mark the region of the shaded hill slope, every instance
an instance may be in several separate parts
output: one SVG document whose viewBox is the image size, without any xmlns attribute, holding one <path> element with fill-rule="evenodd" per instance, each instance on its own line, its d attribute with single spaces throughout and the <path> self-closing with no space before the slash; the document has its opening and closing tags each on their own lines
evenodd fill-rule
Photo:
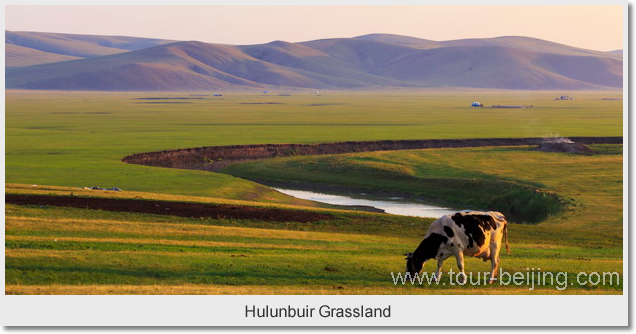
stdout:
<svg viewBox="0 0 636 334">
<path fill-rule="evenodd" d="M 622 83 L 622 61 L 610 58 L 586 56 L 582 57 L 533 52 L 498 46 L 460 46 L 456 47 L 446 47 L 419 51 L 396 61 L 378 70 L 378 74 L 396 79 L 419 83 L 423 85 L 521 89 L 595 89 L 599 86 L 620 87 Z"/>
</svg>

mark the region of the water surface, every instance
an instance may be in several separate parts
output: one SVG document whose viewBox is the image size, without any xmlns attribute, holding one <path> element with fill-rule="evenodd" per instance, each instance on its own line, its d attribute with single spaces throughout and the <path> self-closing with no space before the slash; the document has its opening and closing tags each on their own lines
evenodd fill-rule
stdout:
<svg viewBox="0 0 636 334">
<path fill-rule="evenodd" d="M 335 205 L 344 205 L 369 206 L 384 210 L 386 213 L 400 215 L 422 217 L 428 217 L 437 218 L 447 214 L 453 214 L 458 211 L 454 209 L 425 204 L 406 201 L 401 198 L 397 197 L 381 200 L 376 200 L 348 197 L 348 196 L 320 193 L 309 191 L 273 188 L 282 193 L 298 198 Z"/>
</svg>

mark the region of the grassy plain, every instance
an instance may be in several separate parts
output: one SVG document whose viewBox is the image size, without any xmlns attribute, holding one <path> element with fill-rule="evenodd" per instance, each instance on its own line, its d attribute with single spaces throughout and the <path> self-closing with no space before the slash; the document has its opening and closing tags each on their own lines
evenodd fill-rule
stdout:
<svg viewBox="0 0 636 334">
<path fill-rule="evenodd" d="M 560 292 L 554 284 L 530 290 L 526 285 L 462 287 L 447 285 L 431 287 L 394 286 L 389 273 L 403 271 L 404 262 L 401 254 L 416 247 L 431 220 L 369 213 L 334 211 L 336 221 L 305 224 L 219 219 L 199 219 L 109 212 L 71 208 L 6 205 L 5 244 L 6 294 L 205 294 L 297 294 L 445 294 L 562 294 L 622 294 L 622 150 L 613 146 L 602 148 L 607 154 L 588 157 L 530 152 L 517 148 L 487 148 L 376 153 L 268 161 L 258 165 L 261 175 L 288 180 L 308 177 L 306 167 L 317 181 L 338 181 L 325 168 L 334 168 L 347 176 L 349 166 L 368 174 L 355 175 L 354 184 L 363 180 L 359 175 L 391 176 L 395 183 L 369 182 L 357 185 L 393 191 L 396 186 L 412 191 L 400 178 L 451 177 L 517 182 L 572 199 L 571 209 L 536 225 L 512 225 L 510 237 L 513 254 L 502 256 L 504 271 L 526 272 L 529 268 L 568 273 L 568 288 Z M 248 205 L 308 205 L 255 183 L 225 174 L 155 168 L 120 163 L 122 157 L 132 153 L 200 146 L 271 143 L 301 143 L 393 139 L 472 138 L 555 136 L 620 136 L 622 132 L 622 101 L 620 92 L 520 92 L 467 90 L 449 91 L 323 92 L 318 95 L 298 92 L 270 93 L 228 93 L 220 98 L 205 97 L 200 100 L 138 100 L 142 97 L 184 97 L 186 93 L 107 93 L 6 91 L 6 183 L 6 192 L 115 196 L 226 203 L 239 200 Z M 575 272 L 618 272 L 621 276 L 620 285 L 577 285 Z M 490 104 L 534 104 L 532 109 L 479 109 L 467 107 L 474 101 Z M 489 264 L 469 258 L 466 269 L 475 273 L 489 270 Z M 123 193 L 90 192 L 76 187 L 95 186 L 123 188 Z M 568 94 L 576 98 L 572 101 L 554 101 L 553 97 Z M 325 163 L 324 168 L 304 166 L 305 162 Z M 32 184 L 70 187 L 32 187 Z M 446 268 L 455 267 L 449 259 Z"/>
<path fill-rule="evenodd" d="M 617 245 L 580 243 L 576 239 L 564 240 L 557 234 L 541 236 L 542 232 L 530 225 L 515 225 L 511 227 L 512 254 L 502 254 L 503 272 L 534 272 L 568 273 L 547 285 L 534 286 L 530 283 L 486 286 L 480 283 L 469 287 L 453 285 L 447 276 L 437 285 L 394 285 L 391 274 L 404 270 L 403 254 L 418 244 L 431 219 L 322 209 L 335 215 L 336 222 L 321 221 L 303 224 L 205 218 L 200 219 L 46 206 L 20 206 L 8 204 L 6 208 L 5 237 L 6 294 L 465 294 L 589 294 L 622 294 L 622 248 Z M 577 272 L 618 272 L 620 280 L 614 277 L 611 285 L 577 284 Z M 467 259 L 467 270 L 473 273 L 475 283 L 478 274 L 489 270 L 489 264 L 475 259 Z M 52 189 L 12 185 L 8 192 L 50 194 Z M 170 196 L 137 192 L 138 197 L 170 199 Z M 75 188 L 54 188 L 59 195 L 77 192 Z M 448 260 L 444 269 L 457 271 L 454 261 Z M 121 196 L 117 192 L 105 193 L 98 192 L 98 196 Z M 177 196 L 172 200 L 185 200 Z M 430 263 L 425 269 L 432 271 Z"/>
<path fill-rule="evenodd" d="M 138 100 L 150 97 L 189 97 L 189 93 L 119 93 L 7 91 L 5 119 L 5 164 L 6 182 L 41 184 L 45 185 L 118 187 L 126 190 L 284 202 L 290 199 L 252 183 L 225 175 L 198 171 L 183 171 L 122 164 L 120 158 L 133 153 L 203 146 L 274 143 L 304 143 L 396 139 L 470 138 L 556 136 L 616 136 L 622 134 L 622 101 L 602 98 L 622 98 L 621 92 L 543 92 L 462 90 L 453 91 L 430 90 L 394 92 L 322 92 L 318 94 L 283 92 L 292 96 L 280 96 L 276 93 L 225 93 L 223 97 L 207 96 L 200 100 Z M 482 109 L 468 107 L 474 100 L 486 104 L 534 104 L 532 109 Z M 573 101 L 555 101 L 553 97 L 566 94 L 573 96 Z"/>
</svg>

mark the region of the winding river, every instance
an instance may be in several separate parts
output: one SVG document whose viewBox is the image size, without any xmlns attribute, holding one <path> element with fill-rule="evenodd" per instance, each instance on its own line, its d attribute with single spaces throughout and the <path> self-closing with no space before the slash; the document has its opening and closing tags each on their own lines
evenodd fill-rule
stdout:
<svg viewBox="0 0 636 334">
<path fill-rule="evenodd" d="M 335 205 L 362 206 L 368 206 L 383 210 L 387 213 L 392 214 L 409 216 L 438 218 L 443 215 L 448 214 L 453 214 L 459 210 L 418 203 L 408 202 L 399 197 L 395 197 L 383 200 L 375 200 L 356 198 L 346 196 L 320 193 L 310 191 L 273 188 L 282 193 L 298 198 Z"/>
</svg>

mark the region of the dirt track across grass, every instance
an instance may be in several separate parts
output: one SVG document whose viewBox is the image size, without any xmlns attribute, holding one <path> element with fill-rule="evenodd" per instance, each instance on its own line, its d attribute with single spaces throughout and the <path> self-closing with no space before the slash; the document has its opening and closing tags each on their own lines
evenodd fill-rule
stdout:
<svg viewBox="0 0 636 334">
<path fill-rule="evenodd" d="M 133 154 L 122 159 L 126 163 L 172 168 L 215 171 L 231 164 L 277 157 L 335 154 L 380 151 L 440 148 L 482 147 L 489 146 L 514 146 L 539 145 L 551 140 L 550 138 L 486 138 L 484 139 L 455 139 L 433 140 L 406 140 L 326 143 L 309 145 L 305 144 L 268 144 L 202 147 Z M 570 137 L 573 142 L 583 144 L 623 144 L 623 137 Z"/>
<path fill-rule="evenodd" d="M 282 222 L 309 222 L 334 219 L 332 215 L 307 211 L 235 205 L 215 204 L 187 202 L 159 201 L 135 199 L 94 198 L 70 196 L 28 195 L 16 194 L 5 194 L 5 203 L 20 205 L 32 205 L 73 207 L 97 210 L 156 214 L 198 218 L 203 217 L 230 219 L 241 219 Z"/>
</svg>

